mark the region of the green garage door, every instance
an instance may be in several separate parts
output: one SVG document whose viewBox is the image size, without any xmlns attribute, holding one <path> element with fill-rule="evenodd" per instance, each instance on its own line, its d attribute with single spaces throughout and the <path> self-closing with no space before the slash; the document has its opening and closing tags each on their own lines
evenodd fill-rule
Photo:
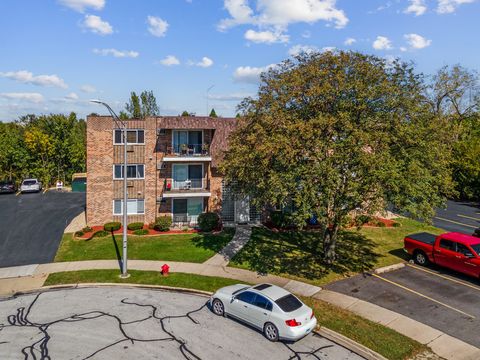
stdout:
<svg viewBox="0 0 480 360">
<path fill-rule="evenodd" d="M 86 183 L 87 179 L 85 178 L 75 178 L 72 182 L 71 188 L 72 186 L 72 192 L 86 192 Z"/>
</svg>

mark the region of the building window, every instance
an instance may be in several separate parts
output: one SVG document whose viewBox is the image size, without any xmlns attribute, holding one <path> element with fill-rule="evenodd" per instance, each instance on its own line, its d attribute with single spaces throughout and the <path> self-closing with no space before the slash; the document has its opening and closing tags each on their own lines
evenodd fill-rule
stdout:
<svg viewBox="0 0 480 360">
<path fill-rule="evenodd" d="M 131 165 L 127 165 L 127 179 L 144 179 L 144 164 L 133 164 Z M 114 179 L 123 179 L 124 169 L 124 165 L 114 165 Z"/>
<path fill-rule="evenodd" d="M 145 213 L 144 204 L 144 199 L 129 199 L 127 202 L 127 215 L 136 215 L 143 214 Z M 113 203 L 113 214 L 116 215 L 123 215 L 123 200 L 119 199 L 120 200 L 114 200 Z"/>
<path fill-rule="evenodd" d="M 131 129 L 127 130 L 127 144 L 144 144 L 144 130 L 138 129 Z M 124 132 L 120 129 L 116 129 L 115 131 L 114 129 L 114 144 L 123 144 L 123 136 L 122 132 Z"/>
</svg>

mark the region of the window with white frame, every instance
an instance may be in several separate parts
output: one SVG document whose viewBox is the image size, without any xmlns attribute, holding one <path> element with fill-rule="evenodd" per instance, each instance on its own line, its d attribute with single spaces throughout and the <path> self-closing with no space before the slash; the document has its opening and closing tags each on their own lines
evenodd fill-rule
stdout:
<svg viewBox="0 0 480 360">
<path fill-rule="evenodd" d="M 127 215 L 134 215 L 143 214 L 145 213 L 144 204 L 144 199 L 129 199 L 127 202 Z M 123 200 L 119 199 L 117 200 L 113 200 L 113 214 L 116 215 L 123 215 Z"/>
<path fill-rule="evenodd" d="M 127 179 L 144 179 L 144 164 L 130 164 L 132 165 L 127 165 Z M 124 165 L 114 165 L 114 168 L 113 173 L 114 179 L 123 179 L 124 171 Z"/>
<path fill-rule="evenodd" d="M 144 144 L 144 130 L 142 129 L 128 129 L 127 132 L 127 144 Z M 114 132 L 114 144 L 123 144 L 123 130 L 119 129 L 115 129 Z"/>
</svg>

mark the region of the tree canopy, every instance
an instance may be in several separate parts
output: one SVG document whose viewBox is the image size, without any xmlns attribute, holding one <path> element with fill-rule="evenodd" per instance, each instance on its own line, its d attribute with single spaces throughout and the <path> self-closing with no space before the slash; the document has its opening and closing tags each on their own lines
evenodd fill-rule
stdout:
<svg viewBox="0 0 480 360">
<path fill-rule="evenodd" d="M 238 127 L 231 137 L 229 149 L 226 153 L 222 168 L 227 180 L 240 192 L 251 196 L 252 201 L 259 207 L 269 206 L 279 208 L 290 205 L 292 224 L 302 228 L 308 219 L 315 215 L 323 229 L 323 249 L 325 260 L 332 261 L 336 258 L 335 249 L 339 227 L 353 211 L 371 214 L 390 205 L 413 216 L 428 219 L 452 191 L 452 182 L 448 167 L 450 159 L 450 143 L 444 141 L 446 129 L 442 119 L 431 113 L 425 96 L 423 77 L 415 73 L 412 65 L 396 61 L 388 64 L 384 59 L 355 52 L 327 52 L 323 53 L 304 53 L 283 62 L 262 75 L 257 98 L 246 98 L 239 107 L 242 114 Z"/>
<path fill-rule="evenodd" d="M 213 107 L 209 115 L 211 117 L 212 117 L 216 118 L 217 116 L 217 115 L 214 108 Z"/>
<path fill-rule="evenodd" d="M 129 102 L 125 104 L 125 112 L 121 112 L 120 115 L 121 118 L 126 118 L 143 119 L 150 116 L 159 116 L 159 109 L 153 91 L 142 91 L 139 97 L 133 90 L 130 96 Z"/>
</svg>

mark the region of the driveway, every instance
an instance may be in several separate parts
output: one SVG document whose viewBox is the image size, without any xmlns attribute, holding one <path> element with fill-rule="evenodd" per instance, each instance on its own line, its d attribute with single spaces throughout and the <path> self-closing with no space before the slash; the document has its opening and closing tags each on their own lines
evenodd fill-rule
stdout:
<svg viewBox="0 0 480 360">
<path fill-rule="evenodd" d="M 467 234 L 472 234 L 474 229 L 480 227 L 480 207 L 478 204 L 467 202 L 457 202 L 448 200 L 446 209 L 438 209 L 434 218 L 433 219 L 433 224 L 438 227 L 449 231 L 466 233 Z"/>
<path fill-rule="evenodd" d="M 5 267 L 39 263 L 47 263 L 53 261 L 65 228 L 72 219 L 85 210 L 85 193 L 64 193 L 53 191 L 49 191 L 45 193 L 37 193 L 14 195 L 0 195 L 0 267 Z"/>
<path fill-rule="evenodd" d="M 360 275 L 330 284 L 325 288 L 367 301 L 396 312 L 428 325 L 474 346 L 480 347 L 480 338 L 477 333 L 480 326 L 480 281 L 446 270 L 435 267 L 419 267 L 408 263 L 404 268 L 383 274 L 370 274 Z"/>
<path fill-rule="evenodd" d="M 258 332 L 231 319 L 215 316 L 205 305 L 208 297 L 149 289 L 136 289 L 120 287 L 65 289 L 21 296 L 0 302 L 0 354 L 9 359 L 44 359 L 179 359 L 302 359 L 317 359 L 356 360 L 361 358 L 348 350 L 317 335 L 310 335 L 295 343 L 271 343 Z"/>
</svg>

